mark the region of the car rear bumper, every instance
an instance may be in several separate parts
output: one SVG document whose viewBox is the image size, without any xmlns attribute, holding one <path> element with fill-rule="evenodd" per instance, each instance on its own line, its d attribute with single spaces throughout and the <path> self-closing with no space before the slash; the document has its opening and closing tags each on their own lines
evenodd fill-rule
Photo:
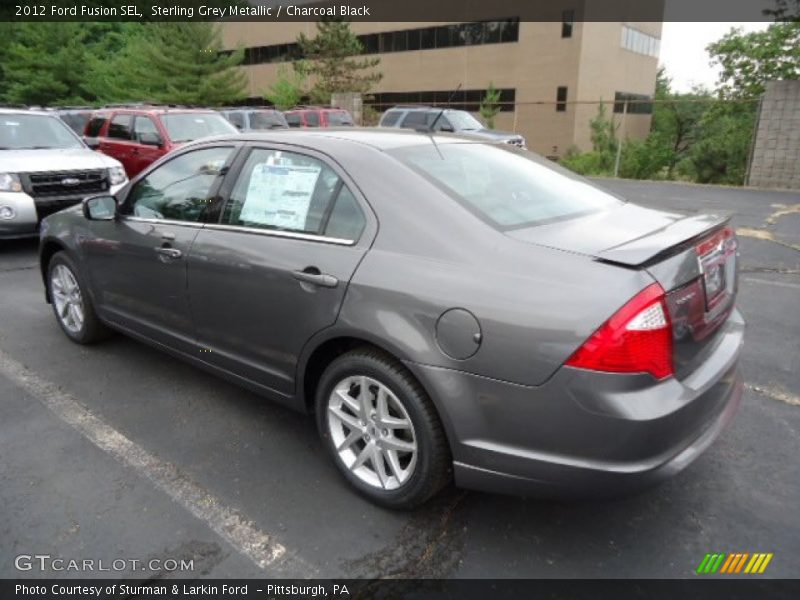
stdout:
<svg viewBox="0 0 800 600">
<path fill-rule="evenodd" d="M 738 365 L 745 325 L 741 316 L 735 309 L 717 336 L 715 347 L 703 364 L 682 380 L 671 378 L 657 383 L 648 375 L 625 375 L 593 372 L 569 367 L 561 368 L 546 384 L 535 387 L 517 385 L 448 369 L 412 364 L 408 365 L 427 388 L 435 400 L 451 442 L 456 483 L 461 487 L 514 494 L 560 497 L 577 496 L 590 497 L 616 495 L 645 487 L 681 471 L 711 445 L 735 414 L 741 400 L 743 384 Z"/>
</svg>

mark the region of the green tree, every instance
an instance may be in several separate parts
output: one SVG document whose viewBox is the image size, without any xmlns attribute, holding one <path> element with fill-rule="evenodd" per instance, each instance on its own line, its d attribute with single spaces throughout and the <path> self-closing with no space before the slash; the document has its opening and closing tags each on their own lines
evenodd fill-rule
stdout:
<svg viewBox="0 0 800 600">
<path fill-rule="evenodd" d="M 773 17 L 774 21 L 779 22 L 800 21 L 800 0 L 775 0 L 775 9 L 766 9 L 762 11 L 765 15 Z"/>
<path fill-rule="evenodd" d="M 380 64 L 380 58 L 355 58 L 363 52 L 363 46 L 355 34 L 350 30 L 349 23 L 342 21 L 319 21 L 315 38 L 309 38 L 303 33 L 296 39 L 302 54 L 307 63 L 307 72 L 313 79 L 313 86 L 310 91 L 310 96 L 313 103 L 330 104 L 332 94 L 337 92 L 366 93 L 371 87 L 382 79 L 382 73 L 372 70 Z"/>
<path fill-rule="evenodd" d="M 485 96 L 481 102 L 479 109 L 480 114 L 486 122 L 486 126 L 490 129 L 494 129 L 494 118 L 501 111 L 500 101 L 501 91 L 495 88 L 493 83 L 491 81 L 485 95 Z"/>
<path fill-rule="evenodd" d="M 141 101 L 216 106 L 236 101 L 245 94 L 246 74 L 235 67 L 241 64 L 243 53 L 241 49 L 228 53 L 223 52 L 219 30 L 213 23 L 193 21 L 189 22 L 165 22 L 149 23 L 136 30 L 123 32 L 124 46 L 112 60 L 108 60 L 102 65 L 96 64 L 98 76 L 93 86 L 100 97 L 106 102 Z"/>
<path fill-rule="evenodd" d="M 763 92 L 767 81 L 776 80 L 796 79 L 800 77 L 800 22 L 773 23 L 765 30 L 745 34 L 741 29 L 734 28 L 721 39 L 707 46 L 713 64 L 717 64 L 722 68 L 717 90 L 721 97 L 732 99 L 758 98 Z"/>
<path fill-rule="evenodd" d="M 68 22 L 24 22 L 16 23 L 13 37 L 4 43 L 2 74 L 5 100 L 14 103 L 45 105 L 60 104 L 84 104 L 93 100 L 92 95 L 86 88 L 87 56 L 86 37 L 87 29 L 83 24 Z"/>
<path fill-rule="evenodd" d="M 711 104 L 712 97 L 709 91 L 697 87 L 691 93 L 676 93 L 671 90 L 671 81 L 662 67 L 658 72 L 652 122 L 647 147 L 654 154 L 652 166 L 657 168 L 650 175 L 654 175 L 656 171 L 666 168 L 665 178 L 672 179 L 676 165 L 687 156 L 688 152 L 697 138 L 699 122 Z"/>
<path fill-rule="evenodd" d="M 717 101 L 712 104 L 698 122 L 694 142 L 688 150 L 686 158 L 677 165 L 676 170 L 685 177 L 699 183 L 743 185 L 749 151 L 753 133 L 756 109 L 755 103 Z"/>
<path fill-rule="evenodd" d="M 296 63 L 291 70 L 284 65 L 279 66 L 277 80 L 269 87 L 265 94 L 265 98 L 279 110 L 286 110 L 298 105 L 305 94 L 307 76 L 302 63 Z"/>
</svg>

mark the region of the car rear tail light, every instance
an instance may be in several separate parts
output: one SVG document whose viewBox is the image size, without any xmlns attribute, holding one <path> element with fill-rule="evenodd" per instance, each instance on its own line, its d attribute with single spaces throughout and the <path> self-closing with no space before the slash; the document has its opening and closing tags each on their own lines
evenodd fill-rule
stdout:
<svg viewBox="0 0 800 600">
<path fill-rule="evenodd" d="M 591 370 L 620 373 L 649 373 L 657 379 L 665 379 L 674 374 L 671 324 L 665 302 L 665 292 L 658 283 L 654 283 L 640 292 L 611 317 L 567 360 L 566 365 Z"/>
</svg>

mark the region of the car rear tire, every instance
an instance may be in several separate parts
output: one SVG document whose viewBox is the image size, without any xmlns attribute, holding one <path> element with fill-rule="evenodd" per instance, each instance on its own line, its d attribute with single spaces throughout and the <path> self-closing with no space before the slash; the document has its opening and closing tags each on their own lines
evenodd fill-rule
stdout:
<svg viewBox="0 0 800 600">
<path fill-rule="evenodd" d="M 341 355 L 326 368 L 317 387 L 316 407 L 317 423 L 324 444 L 344 477 L 363 495 L 376 504 L 395 509 L 410 509 L 420 505 L 437 493 L 450 481 L 452 464 L 448 444 L 436 410 L 422 387 L 403 365 L 380 351 L 370 348 L 360 348 Z"/>
<path fill-rule="evenodd" d="M 48 265 L 47 274 L 47 283 L 50 300 L 57 322 L 69 339 L 80 344 L 91 344 L 99 341 L 109 336 L 110 330 L 101 322 L 97 316 L 87 289 L 78 269 L 73 261 L 63 250 L 54 254 Z"/>
</svg>

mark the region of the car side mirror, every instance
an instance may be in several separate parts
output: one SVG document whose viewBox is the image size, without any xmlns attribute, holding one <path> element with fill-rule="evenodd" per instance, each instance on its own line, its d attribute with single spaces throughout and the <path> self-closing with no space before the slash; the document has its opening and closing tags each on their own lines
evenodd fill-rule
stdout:
<svg viewBox="0 0 800 600">
<path fill-rule="evenodd" d="M 117 201 L 113 196 L 107 195 L 86 197 L 82 202 L 83 214 L 86 219 L 94 221 L 107 221 L 114 220 L 117 213 Z"/>
<path fill-rule="evenodd" d="M 96 150 L 100 147 L 100 143 L 99 139 L 95 138 L 87 138 L 84 140 L 87 146 L 92 150 Z"/>
<path fill-rule="evenodd" d="M 139 135 L 139 143 L 144 145 L 155 146 L 159 147 L 163 144 L 163 140 L 159 134 L 155 132 L 144 132 Z"/>
<path fill-rule="evenodd" d="M 439 127 L 439 131 L 444 132 L 451 132 L 451 133 L 455 131 L 453 127 L 449 125 L 443 125 Z"/>
</svg>

